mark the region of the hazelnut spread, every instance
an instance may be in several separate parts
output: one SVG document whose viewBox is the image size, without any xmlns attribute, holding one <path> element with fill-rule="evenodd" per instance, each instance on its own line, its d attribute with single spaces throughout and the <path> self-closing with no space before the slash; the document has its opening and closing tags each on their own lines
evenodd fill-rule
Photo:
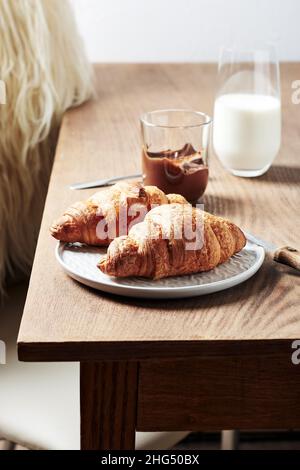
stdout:
<svg viewBox="0 0 300 470">
<path fill-rule="evenodd" d="M 188 143 L 184 147 L 177 151 L 167 150 L 160 152 L 150 152 L 144 148 L 142 157 L 144 178 L 144 185 L 154 185 L 166 193 L 177 193 L 183 195 L 189 202 L 196 202 L 203 194 L 206 188 L 208 181 L 208 167 L 205 163 L 200 152 L 196 152 L 192 145 Z"/>
</svg>

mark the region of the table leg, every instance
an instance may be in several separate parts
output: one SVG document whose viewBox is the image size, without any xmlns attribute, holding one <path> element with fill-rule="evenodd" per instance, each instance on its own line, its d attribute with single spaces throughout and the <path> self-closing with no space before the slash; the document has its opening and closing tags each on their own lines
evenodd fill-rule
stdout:
<svg viewBox="0 0 300 470">
<path fill-rule="evenodd" d="M 223 430 L 221 433 L 221 449 L 224 450 L 238 450 L 239 444 L 239 439 L 240 435 L 238 430 Z"/>
<path fill-rule="evenodd" d="M 81 418 L 81 449 L 90 450 L 130 450 L 135 448 L 136 411 L 137 407 L 138 364 L 133 362 L 90 362 L 80 364 L 80 396 Z"/>
</svg>

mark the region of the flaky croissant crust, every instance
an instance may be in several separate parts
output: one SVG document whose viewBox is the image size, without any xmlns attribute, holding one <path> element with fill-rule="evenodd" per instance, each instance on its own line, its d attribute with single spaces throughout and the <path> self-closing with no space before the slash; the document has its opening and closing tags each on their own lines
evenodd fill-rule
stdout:
<svg viewBox="0 0 300 470">
<path fill-rule="evenodd" d="M 99 267 L 102 272 L 111 276 L 122 277 L 139 276 L 157 279 L 172 276 L 208 271 L 227 260 L 245 246 L 246 240 L 242 231 L 233 223 L 225 219 L 211 215 L 189 205 L 175 204 L 161 206 L 151 210 L 146 216 L 143 222 L 136 225 L 130 230 L 128 236 L 118 237 L 110 244 L 107 254 L 99 263 Z M 188 238 L 183 230 L 186 223 L 190 224 L 190 232 Z M 181 232 L 182 236 L 177 235 Z"/>
<path fill-rule="evenodd" d="M 69 207 L 62 217 L 57 220 L 50 228 L 51 235 L 55 238 L 61 241 L 72 243 L 78 242 L 90 245 L 103 246 L 108 246 L 111 241 L 116 237 L 122 234 L 127 234 L 130 227 L 143 219 L 152 206 L 173 203 L 186 204 L 187 202 L 182 196 L 174 194 L 166 195 L 155 186 L 145 186 L 141 183 L 137 182 L 120 182 L 103 191 L 98 192 L 85 201 L 78 202 Z"/>
</svg>

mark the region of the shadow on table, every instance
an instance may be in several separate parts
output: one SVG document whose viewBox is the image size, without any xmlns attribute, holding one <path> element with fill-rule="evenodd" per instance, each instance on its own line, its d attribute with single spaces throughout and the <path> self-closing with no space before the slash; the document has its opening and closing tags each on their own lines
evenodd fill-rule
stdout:
<svg viewBox="0 0 300 470">
<path fill-rule="evenodd" d="M 204 210 L 212 213 L 216 215 L 225 216 L 233 212 L 234 208 L 239 207 L 239 199 L 235 198 L 224 197 L 223 195 L 219 196 L 215 194 L 206 193 L 200 202 L 204 205 Z"/>
<path fill-rule="evenodd" d="M 300 183 L 300 167 L 291 166 L 283 165 L 272 165 L 268 172 L 261 176 L 256 179 L 259 181 L 263 181 L 272 183 L 276 182 L 281 183 L 291 184 Z"/>
</svg>

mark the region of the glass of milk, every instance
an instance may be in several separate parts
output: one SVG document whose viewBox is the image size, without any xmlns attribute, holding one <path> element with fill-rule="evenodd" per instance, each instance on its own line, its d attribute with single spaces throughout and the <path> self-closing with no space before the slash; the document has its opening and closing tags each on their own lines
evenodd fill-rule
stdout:
<svg viewBox="0 0 300 470">
<path fill-rule="evenodd" d="M 213 137 L 214 149 L 224 167 L 236 176 L 253 177 L 262 175 L 269 169 L 279 151 L 281 142 L 281 113 L 280 80 L 279 66 L 274 47 L 266 47 L 253 50 L 243 50 L 236 48 L 222 49 L 220 56 L 218 75 L 219 83 L 214 109 L 214 132 Z"/>
</svg>

